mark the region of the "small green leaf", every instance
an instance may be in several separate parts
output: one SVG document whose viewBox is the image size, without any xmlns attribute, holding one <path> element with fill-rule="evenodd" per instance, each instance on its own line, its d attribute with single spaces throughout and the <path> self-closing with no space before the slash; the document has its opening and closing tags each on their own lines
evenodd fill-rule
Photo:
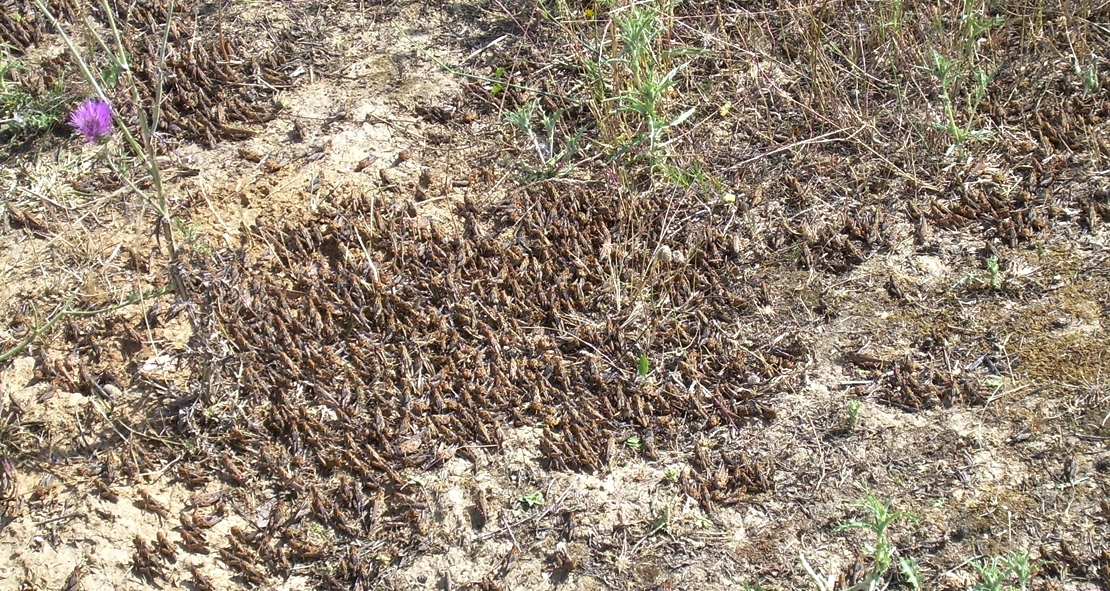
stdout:
<svg viewBox="0 0 1110 591">
<path fill-rule="evenodd" d="M 492 78 L 497 81 L 491 88 L 490 91 L 491 95 L 496 95 L 504 89 L 504 81 L 505 67 L 498 67 Z"/>
<path fill-rule="evenodd" d="M 919 591 L 922 587 L 922 580 L 919 568 L 915 562 L 910 557 L 899 557 L 899 567 L 904 580 L 914 591 Z"/>
<path fill-rule="evenodd" d="M 531 509 L 543 504 L 543 494 L 539 490 L 528 494 L 522 495 L 519 500 L 526 509 Z"/>
<path fill-rule="evenodd" d="M 668 124 L 672 127 L 677 126 L 681 124 L 694 114 L 696 110 L 695 108 L 691 108 L 686 111 L 682 113 L 673 120 Z"/>
<path fill-rule="evenodd" d="M 638 368 L 638 375 L 642 377 L 647 375 L 650 371 L 649 360 L 647 354 L 641 353 L 639 357 Z"/>
</svg>

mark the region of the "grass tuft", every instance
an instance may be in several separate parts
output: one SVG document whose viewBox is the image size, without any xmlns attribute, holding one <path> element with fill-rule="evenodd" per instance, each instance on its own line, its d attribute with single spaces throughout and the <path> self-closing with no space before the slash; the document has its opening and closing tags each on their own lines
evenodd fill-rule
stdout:
<svg viewBox="0 0 1110 591">
<path fill-rule="evenodd" d="M 64 108 L 70 100 L 61 88 L 56 87 L 42 95 L 34 95 L 10 79 L 14 73 L 24 71 L 29 68 L 13 56 L 4 45 L 0 43 L 0 142 L 7 142 L 24 139 L 48 133 L 61 122 Z"/>
</svg>

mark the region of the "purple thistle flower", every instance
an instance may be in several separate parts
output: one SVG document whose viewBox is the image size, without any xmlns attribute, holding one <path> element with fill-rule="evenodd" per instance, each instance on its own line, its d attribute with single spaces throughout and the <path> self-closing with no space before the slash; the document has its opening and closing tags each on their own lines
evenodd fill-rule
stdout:
<svg viewBox="0 0 1110 591">
<path fill-rule="evenodd" d="M 111 133 L 112 129 L 112 116 L 110 104 L 99 99 L 89 99 L 77 108 L 70 117 L 69 124 L 82 134 L 86 140 L 91 143 Z"/>
</svg>

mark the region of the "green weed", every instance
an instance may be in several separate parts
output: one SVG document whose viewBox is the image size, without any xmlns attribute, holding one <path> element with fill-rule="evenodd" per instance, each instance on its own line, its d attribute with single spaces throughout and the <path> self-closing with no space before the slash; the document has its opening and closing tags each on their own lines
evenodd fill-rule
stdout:
<svg viewBox="0 0 1110 591">
<path fill-rule="evenodd" d="M 846 419 L 847 425 L 847 430 L 850 431 L 854 430 L 859 424 L 859 413 L 863 404 L 858 400 L 852 400 L 848 402 Z"/>
<path fill-rule="evenodd" d="M 43 97 L 33 96 L 25 91 L 21 85 L 11 82 L 8 74 L 26 68 L 9 54 L 0 44 L 0 138 L 16 139 L 30 137 L 48 132 L 56 126 L 61 119 L 62 108 L 67 99 L 62 89 L 56 88 Z"/>
<path fill-rule="evenodd" d="M 489 91 L 491 95 L 495 96 L 502 92 L 505 88 L 505 77 L 506 71 L 504 67 L 498 67 L 492 77 L 495 81 L 491 86 Z"/>
<path fill-rule="evenodd" d="M 640 451 L 643 447 L 643 443 L 641 439 L 637 436 L 630 436 L 625 440 L 624 444 L 630 449 L 636 451 Z"/>
<path fill-rule="evenodd" d="M 710 173 L 700 160 L 695 159 L 689 165 L 681 166 L 665 162 L 660 163 L 660 167 L 666 178 L 682 188 L 695 188 L 704 193 L 721 194 L 726 192 L 721 182 Z"/>
<path fill-rule="evenodd" d="M 686 64 L 674 61 L 679 52 L 658 50 L 658 43 L 666 31 L 665 23 L 670 18 L 673 2 L 643 2 L 612 13 L 618 41 L 618 50 L 601 63 L 599 69 L 608 74 L 605 79 L 596 81 L 594 86 L 600 93 L 597 97 L 602 105 L 616 104 L 617 112 L 624 116 L 625 131 L 631 131 L 633 136 L 646 137 L 649 153 L 655 154 L 668 129 L 680 125 L 694 113 L 693 107 L 672 116 L 671 91 Z"/>
<path fill-rule="evenodd" d="M 863 519 L 849 522 L 837 527 L 836 530 L 861 529 L 871 532 L 874 536 L 874 542 L 864 547 L 864 552 L 872 561 L 871 573 L 867 578 L 876 581 L 890 570 L 897 550 L 888 535 L 888 527 L 894 522 L 900 519 L 918 521 L 914 515 L 900 511 L 892 510 L 893 500 L 881 501 L 876 497 L 868 493 L 863 500 L 857 507 L 864 510 L 868 515 Z"/>
<path fill-rule="evenodd" d="M 984 140 L 993 136 L 990 131 L 979 129 L 970 128 L 971 115 L 985 95 L 991 76 L 984 69 L 976 68 L 973 73 L 963 70 L 960 62 L 952 60 L 933 49 L 931 62 L 928 69 L 940 84 L 940 95 L 944 116 L 943 127 L 953 139 L 955 145 L 959 146 L 970 140 Z M 973 89 L 966 99 L 964 105 L 958 102 L 957 90 L 970 79 L 973 83 Z"/>
<path fill-rule="evenodd" d="M 869 532 L 874 540 L 866 543 L 861 552 L 870 559 L 870 568 L 862 579 L 849 587 L 845 591 L 875 591 L 886 588 L 889 584 L 889 573 L 896 563 L 901 582 L 915 591 L 920 591 L 924 586 L 924 579 L 915 560 L 907 556 L 898 556 L 898 551 L 889 535 L 889 527 L 898 520 L 918 521 L 917 517 L 910 513 L 893 509 L 893 500 L 882 501 L 868 492 L 863 501 L 855 506 L 864 511 L 864 517 L 838 526 L 835 531 L 859 529 Z M 1041 563 L 1031 560 L 1028 553 L 1015 551 L 1007 555 L 993 557 L 971 564 L 978 576 L 978 581 L 970 587 L 970 591 L 1028 591 L 1029 584 Z M 835 579 L 824 575 L 813 568 L 802 553 L 800 557 L 801 565 L 819 591 L 835 591 Z"/>
<path fill-rule="evenodd" d="M 1098 57 L 1092 53 L 1089 61 L 1087 67 L 1082 69 L 1084 88 L 1087 92 L 1093 94 L 1098 92 L 1101 88 L 1101 84 L 1099 78 L 1097 69 L 1098 63 Z"/>
<path fill-rule="evenodd" d="M 987 259 L 986 264 L 988 276 L 988 283 L 991 289 L 996 291 L 1001 289 L 1002 283 L 1001 275 L 999 267 L 999 260 L 997 256 L 992 256 Z"/>
<path fill-rule="evenodd" d="M 544 500 L 543 492 L 538 491 L 525 494 L 518 499 L 522 507 L 526 510 L 530 510 L 543 504 Z"/>
<path fill-rule="evenodd" d="M 966 142 L 987 140 L 994 136 L 991 131 L 979 127 L 978 108 L 985 96 L 995 73 L 980 58 L 977 47 L 979 43 L 991 30 L 1004 22 L 1003 17 L 989 17 L 980 9 L 975 6 L 975 0 L 966 0 L 959 9 L 958 26 L 950 30 L 946 28 L 938 14 L 934 26 L 941 38 L 950 40 L 948 49 L 940 51 L 935 48 L 928 50 L 925 69 L 939 82 L 939 96 L 943 113 L 943 123 L 939 126 L 944 129 L 952 139 L 954 149 L 961 149 Z"/>
<path fill-rule="evenodd" d="M 971 587 L 972 591 L 1027 591 L 1029 583 L 1039 565 L 1037 562 L 1031 562 L 1028 553 L 1015 551 L 1006 556 L 996 556 L 972 565 L 979 575 L 979 582 Z M 1006 583 L 1011 580 L 1016 581 L 1017 587 Z"/>
<path fill-rule="evenodd" d="M 584 72 L 591 94 L 589 105 L 599 128 L 601 141 L 607 144 L 612 159 L 632 154 L 645 154 L 653 165 L 666 161 L 669 155 L 664 151 L 673 129 L 679 127 L 695 114 L 695 108 L 680 109 L 678 88 L 688 63 L 682 58 L 705 52 L 683 47 L 672 47 L 667 42 L 674 19 L 675 0 L 649 0 L 616 6 L 610 3 L 605 14 L 580 26 L 581 18 L 563 4 L 547 11 L 547 16 L 577 41 L 576 53 L 580 68 Z"/>
<path fill-rule="evenodd" d="M 539 165 L 530 171 L 531 180 L 552 178 L 569 175 L 579 154 L 580 131 L 569 135 L 559 134 L 558 125 L 561 113 L 547 113 L 540 109 L 540 101 L 536 99 L 507 114 L 505 120 L 516 130 L 523 134 L 534 151 Z"/>
<path fill-rule="evenodd" d="M 906 557 L 899 557 L 899 570 L 904 581 L 915 591 L 920 591 L 922 588 L 922 577 L 918 566 L 912 558 Z"/>
<path fill-rule="evenodd" d="M 993 255 L 985 260 L 985 272 L 970 272 L 954 284 L 952 287 L 954 289 L 966 283 L 971 282 L 978 285 L 981 288 L 989 288 L 990 290 L 997 291 L 1001 289 L 1003 284 L 1003 278 L 998 257 Z"/>
<path fill-rule="evenodd" d="M 885 578 L 893 565 L 898 551 L 889 536 L 888 527 L 896 521 L 903 519 L 917 521 L 915 516 L 906 512 L 894 510 L 892 500 L 882 501 L 868 492 L 863 501 L 855 506 L 865 512 L 864 518 L 846 523 L 834 529 L 838 530 L 861 529 L 869 532 L 875 537 L 873 541 L 866 543 L 862 551 L 870 560 L 871 564 L 869 570 L 862 580 L 851 587 L 851 591 L 873 591 L 885 587 Z M 833 579 L 820 576 L 801 555 L 802 566 L 820 591 L 833 591 Z M 920 575 L 914 562 L 907 560 L 899 560 L 899 569 L 906 583 L 913 586 L 915 581 L 920 585 Z"/>
<path fill-rule="evenodd" d="M 1012 575 L 1017 579 L 1019 591 L 1026 591 L 1028 584 L 1041 564 L 1040 561 L 1030 562 L 1030 556 L 1025 552 L 1014 551 L 1007 557 L 1004 560 Z"/>
<path fill-rule="evenodd" d="M 972 591 L 1002 591 L 1004 587 L 1004 582 L 1008 578 L 1008 574 L 1002 566 L 998 557 L 994 557 L 989 562 L 985 561 L 980 564 L 972 564 L 979 576 L 979 582 L 971 587 Z"/>
</svg>

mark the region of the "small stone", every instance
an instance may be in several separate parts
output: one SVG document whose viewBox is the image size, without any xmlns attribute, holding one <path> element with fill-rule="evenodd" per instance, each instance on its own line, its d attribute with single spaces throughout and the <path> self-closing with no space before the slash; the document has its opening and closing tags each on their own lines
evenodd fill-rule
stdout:
<svg viewBox="0 0 1110 591">
<path fill-rule="evenodd" d="M 100 387 L 108 397 L 113 398 L 118 398 L 122 396 L 122 391 L 116 386 L 112 384 L 105 384 Z"/>
<path fill-rule="evenodd" d="M 666 245 L 662 245 L 657 249 L 656 256 L 657 260 L 661 262 L 666 264 L 670 264 L 673 260 L 673 254 L 670 248 Z"/>
</svg>

